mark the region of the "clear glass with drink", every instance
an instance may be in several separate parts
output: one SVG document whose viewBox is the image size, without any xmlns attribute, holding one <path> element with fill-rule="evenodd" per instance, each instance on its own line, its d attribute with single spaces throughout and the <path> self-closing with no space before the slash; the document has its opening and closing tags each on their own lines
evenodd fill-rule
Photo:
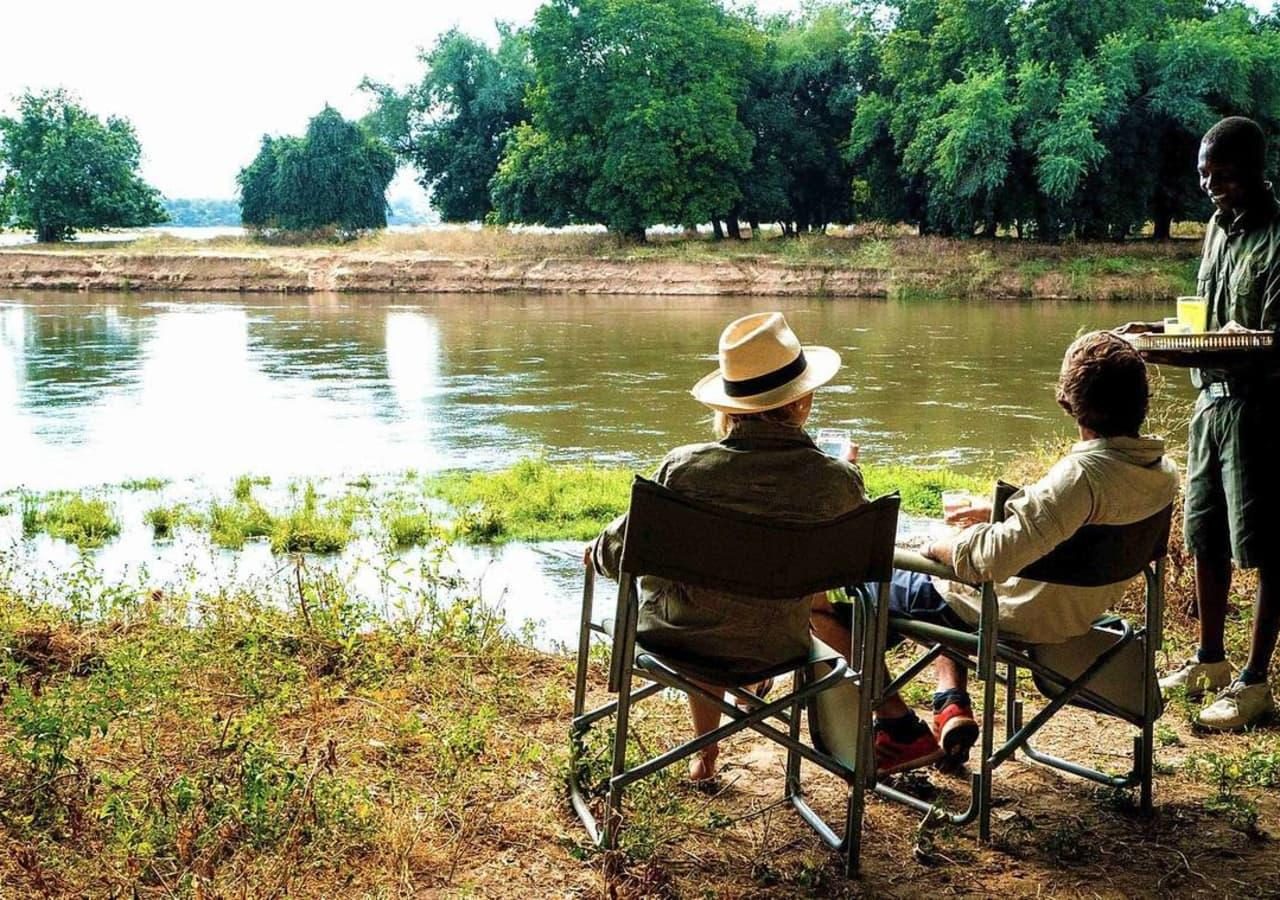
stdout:
<svg viewBox="0 0 1280 900">
<path fill-rule="evenodd" d="M 815 442 L 818 448 L 826 455 L 839 459 L 846 459 L 851 443 L 850 433 L 847 429 L 824 428 L 818 431 Z"/>
<path fill-rule="evenodd" d="M 959 490 L 943 490 L 941 496 L 944 520 L 950 522 L 955 514 L 974 505 L 970 492 Z"/>
</svg>

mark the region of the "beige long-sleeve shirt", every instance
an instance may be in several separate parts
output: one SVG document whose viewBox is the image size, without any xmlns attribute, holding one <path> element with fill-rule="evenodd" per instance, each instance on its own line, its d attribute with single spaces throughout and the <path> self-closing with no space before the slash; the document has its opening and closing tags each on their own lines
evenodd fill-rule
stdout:
<svg viewBox="0 0 1280 900">
<path fill-rule="evenodd" d="M 1177 467 L 1165 457 L 1162 439 L 1117 437 L 1078 442 L 1042 479 L 1017 491 L 1006 503 L 1006 518 L 999 522 L 972 526 L 956 537 L 953 548 L 955 573 L 969 582 L 996 581 L 1000 633 L 1033 643 L 1056 643 L 1087 632 L 1094 620 L 1118 602 L 1125 589 L 1124 583 L 1093 587 L 1068 587 L 1015 577 L 1016 573 L 1046 554 L 1087 524 L 1123 525 L 1146 519 L 1170 505 L 1178 490 Z M 950 606 L 965 620 L 976 626 L 980 609 L 980 593 L 966 585 L 938 580 L 935 584 Z"/>
</svg>

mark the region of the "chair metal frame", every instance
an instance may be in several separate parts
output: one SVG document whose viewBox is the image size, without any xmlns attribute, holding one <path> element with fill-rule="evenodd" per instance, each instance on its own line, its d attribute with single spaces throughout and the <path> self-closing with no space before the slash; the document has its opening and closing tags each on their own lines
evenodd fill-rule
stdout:
<svg viewBox="0 0 1280 900">
<path fill-rule="evenodd" d="M 1079 676 L 1069 677 L 1032 658 L 1030 644 L 1001 638 L 998 632 L 998 604 L 993 584 L 970 585 L 981 589 L 980 620 L 975 633 L 892 616 L 889 626 L 903 636 L 929 649 L 888 684 L 879 699 L 897 692 L 942 654 L 973 670 L 982 684 L 981 739 L 978 767 L 971 775 L 970 804 L 963 810 L 948 810 L 880 782 L 874 788 L 879 795 L 958 825 L 979 821 L 979 841 L 988 842 L 991 836 L 992 778 L 994 770 L 1021 750 L 1026 759 L 1117 789 L 1139 788 L 1139 806 L 1143 816 L 1152 813 L 1154 724 L 1163 710 L 1156 684 L 1155 655 L 1162 645 L 1163 632 L 1165 556 L 1171 507 L 1133 526 L 1093 526 L 1122 536 L 1125 529 L 1147 530 L 1157 535 L 1147 559 L 1120 564 L 1130 579 L 1140 572 L 1144 577 L 1144 625 L 1139 628 L 1120 620 L 1115 642 L 1092 661 Z M 1133 766 L 1127 774 L 1114 775 L 1040 751 L 1030 741 L 1047 722 L 1068 704 L 1079 705 L 1126 721 L 1140 729 L 1134 739 Z M 1124 709 L 1089 687 L 1124 648 L 1137 639 L 1143 641 L 1142 714 Z M 1055 686 L 1059 692 L 1027 722 L 1023 722 L 1023 703 L 1017 696 L 1017 670 L 1024 669 Z M 901 548 L 895 554 L 895 567 L 965 584 L 953 568 Z M 1078 563 L 1081 549 L 1069 547 L 1071 539 L 1019 574 L 1033 579 L 1039 573 L 1061 569 L 1068 553 Z M 995 747 L 996 684 L 1005 684 L 1005 739 Z M 1014 489 L 1002 483 L 996 488 L 992 519 L 1003 516 L 1003 503 Z M 1084 586 L 1099 582 L 1042 577 L 1037 580 Z M 997 663 L 1003 663 L 1004 675 L 997 674 Z M 1085 535 L 1081 545 L 1090 543 L 1091 536 Z"/>
<path fill-rule="evenodd" d="M 817 525 L 792 524 L 709 507 L 639 477 L 634 480 L 623 548 L 614 621 L 593 622 L 594 572 L 589 565 L 585 573 L 570 738 L 569 794 L 572 805 L 596 846 L 615 847 L 621 826 L 624 792 L 629 785 L 736 733 L 750 729 L 787 748 L 784 798 L 841 858 L 848 876 L 858 868 L 865 791 L 875 783 L 870 701 L 882 691 L 888 588 L 899 502 L 897 495 L 884 496 L 850 513 Z M 879 581 L 879 596 L 860 599 L 855 609 L 855 629 L 847 659 L 813 638 L 808 655 L 724 686 L 748 705 L 745 710 L 704 689 L 692 679 L 709 681 L 693 661 L 668 658 L 637 645 L 638 579 L 648 574 L 692 585 L 793 602 L 812 593 L 860 581 Z M 674 688 L 714 703 L 729 722 L 628 769 L 625 756 L 631 707 L 665 687 Z M 801 709 L 825 692 L 850 682 L 858 688 L 857 708 L 849 714 L 859 728 L 853 760 L 815 748 L 801 739 Z M 799 769 L 803 759 L 847 782 L 843 835 L 825 821 L 806 802 Z M 610 776 L 598 785 L 586 785 L 582 753 L 587 732 L 610 718 L 614 723 Z M 594 633 L 611 638 L 608 691 L 617 697 L 595 709 L 586 710 L 590 645 Z M 768 702 L 742 687 L 758 678 L 793 673 L 793 691 Z M 719 554 L 705 549 L 727 531 L 734 546 Z M 604 795 L 604 810 L 598 820 L 591 808 L 592 797 Z M 816 571 L 796 562 L 796 554 L 823 563 Z M 635 688 L 636 676 L 649 682 Z M 702 545 L 687 538 L 699 534 Z"/>
</svg>

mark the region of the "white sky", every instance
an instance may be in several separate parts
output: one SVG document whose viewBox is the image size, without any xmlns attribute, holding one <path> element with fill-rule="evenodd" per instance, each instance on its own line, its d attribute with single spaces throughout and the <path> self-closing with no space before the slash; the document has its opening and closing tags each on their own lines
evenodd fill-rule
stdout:
<svg viewBox="0 0 1280 900">
<path fill-rule="evenodd" d="M 133 122 L 143 147 L 143 176 L 169 197 L 233 197 L 235 173 L 255 156 L 262 134 L 296 134 L 328 102 L 350 118 L 364 114 L 368 103 L 356 88 L 364 75 L 403 87 L 421 75 L 418 52 L 451 26 L 493 41 L 495 19 L 527 24 L 541 0 L 384 0 L 288 2 L 281 0 L 218 0 L 212 3 L 188 3 L 177 0 L 62 0 L 55 2 L 0 1 L 0 110 L 11 111 L 13 96 L 27 89 L 68 88 L 97 116 L 122 115 Z M 757 0 L 756 7 L 768 11 L 799 9 L 802 0 Z M 1270 0 L 1249 0 L 1254 6 L 1270 8 Z"/>
</svg>

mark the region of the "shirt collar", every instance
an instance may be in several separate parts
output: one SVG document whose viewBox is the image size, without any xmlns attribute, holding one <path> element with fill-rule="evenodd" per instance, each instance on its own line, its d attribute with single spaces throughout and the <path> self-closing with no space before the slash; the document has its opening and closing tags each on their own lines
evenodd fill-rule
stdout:
<svg viewBox="0 0 1280 900">
<path fill-rule="evenodd" d="M 740 448 L 746 446 L 758 447 L 763 444 L 782 446 L 793 446 L 812 447 L 816 446 L 803 428 L 760 419 L 743 419 L 735 422 L 727 436 L 720 441 L 724 446 Z"/>
<path fill-rule="evenodd" d="M 1247 230 L 1270 223 L 1280 212 L 1280 207 L 1273 193 L 1271 182 L 1265 184 L 1266 189 L 1261 202 L 1239 214 L 1229 222 L 1225 222 L 1220 211 L 1213 214 L 1212 223 L 1232 237 Z"/>
</svg>

